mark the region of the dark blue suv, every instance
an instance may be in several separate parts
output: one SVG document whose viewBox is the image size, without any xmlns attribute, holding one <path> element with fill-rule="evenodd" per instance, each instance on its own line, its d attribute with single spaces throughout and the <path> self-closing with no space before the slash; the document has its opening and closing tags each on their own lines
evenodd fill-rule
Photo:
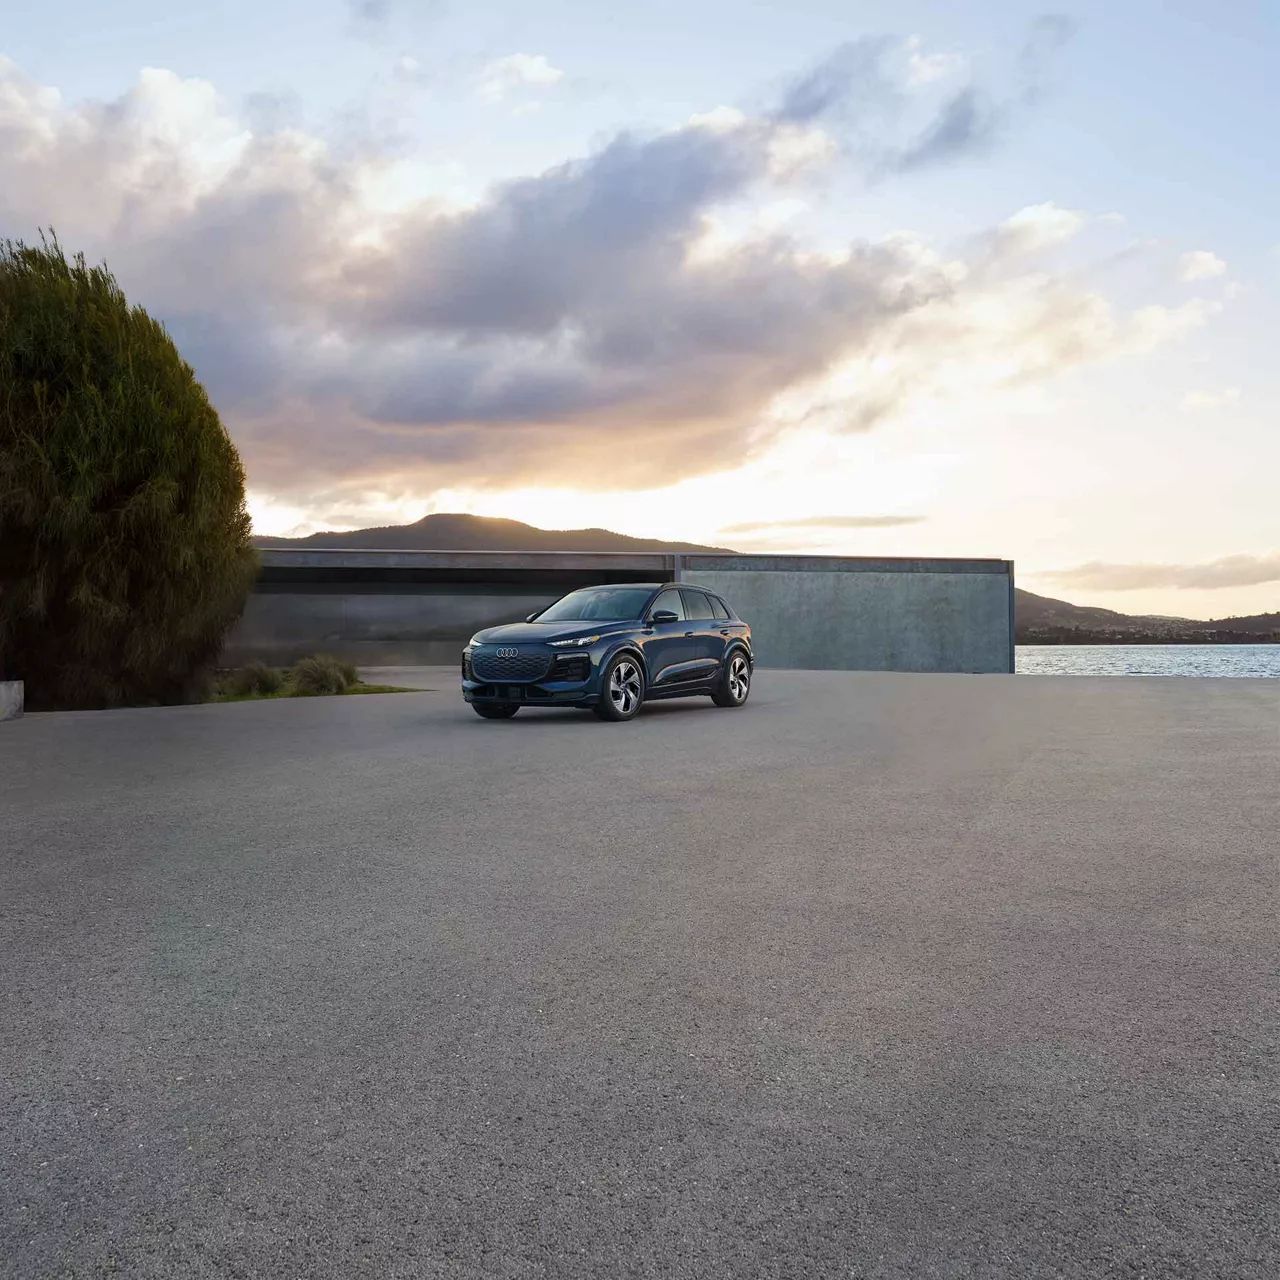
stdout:
<svg viewBox="0 0 1280 1280">
<path fill-rule="evenodd" d="M 750 629 L 716 593 L 689 585 L 669 583 L 594 586 L 576 590 L 522 623 L 489 628 L 474 635 L 462 655 L 462 696 L 486 719 L 507 719 L 524 706 L 589 707 L 605 720 L 630 720 L 646 700 L 707 695 L 720 707 L 740 707 L 747 700 L 754 665 Z"/>
</svg>

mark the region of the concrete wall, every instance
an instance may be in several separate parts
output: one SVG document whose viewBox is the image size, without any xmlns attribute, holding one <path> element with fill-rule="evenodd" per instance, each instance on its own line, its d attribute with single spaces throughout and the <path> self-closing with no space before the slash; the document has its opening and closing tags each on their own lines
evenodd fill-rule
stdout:
<svg viewBox="0 0 1280 1280">
<path fill-rule="evenodd" d="M 224 649 L 222 664 L 233 667 L 255 658 L 282 665 L 321 651 L 368 666 L 454 664 L 468 638 L 480 628 L 523 619 L 578 586 L 610 582 L 671 580 L 675 562 L 672 556 L 646 553 L 520 553 L 291 549 L 263 551 L 259 582 Z"/>
<path fill-rule="evenodd" d="M 842 558 L 741 556 L 733 559 L 688 557 L 681 580 L 715 589 L 751 624 L 759 665 L 791 668 L 934 672 L 1008 672 L 1013 670 L 1011 565 L 997 561 L 882 561 Z"/>
<path fill-rule="evenodd" d="M 324 652 L 368 666 L 454 664 L 469 637 L 483 627 L 520 620 L 565 594 L 559 587 L 477 586 L 458 584 L 391 585 L 377 590 L 359 583 L 347 589 L 325 585 L 310 590 L 274 588 L 255 592 L 224 650 L 223 663 L 234 667 L 255 658 L 283 666 L 303 656 Z"/>
<path fill-rule="evenodd" d="M 764 666 L 821 669 L 980 672 L 1013 671 L 1012 565 L 996 560 L 879 560 L 832 557 L 440 552 L 264 551 L 262 575 L 243 617 L 228 639 L 222 662 L 230 667 L 255 658 L 282 665 L 310 653 L 329 652 L 367 666 L 454 663 L 469 636 L 483 627 L 521 619 L 577 586 L 606 582 L 680 580 L 717 590 L 752 625 L 759 661 Z"/>
</svg>

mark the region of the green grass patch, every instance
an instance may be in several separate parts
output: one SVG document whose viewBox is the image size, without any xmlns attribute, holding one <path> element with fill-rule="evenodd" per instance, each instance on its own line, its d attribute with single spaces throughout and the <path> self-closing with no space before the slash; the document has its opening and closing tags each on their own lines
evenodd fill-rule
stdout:
<svg viewBox="0 0 1280 1280">
<path fill-rule="evenodd" d="M 404 693 L 421 691 L 399 686 L 365 683 L 360 680 L 353 664 L 325 655 L 317 655 L 301 659 L 290 668 L 271 668 L 260 662 L 254 662 L 233 671 L 221 673 L 215 681 L 209 702 L 233 702 L 271 700 L 292 697 L 343 696 L 383 693 Z"/>
</svg>

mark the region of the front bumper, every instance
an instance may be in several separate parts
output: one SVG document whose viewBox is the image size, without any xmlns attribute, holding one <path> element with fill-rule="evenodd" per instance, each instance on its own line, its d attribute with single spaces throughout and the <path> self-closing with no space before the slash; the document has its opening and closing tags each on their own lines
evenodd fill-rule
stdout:
<svg viewBox="0 0 1280 1280">
<path fill-rule="evenodd" d="M 498 672 L 486 673 L 484 648 L 463 650 L 460 688 L 466 702 L 514 703 L 534 705 L 581 705 L 594 703 L 598 699 L 600 667 L 590 649 L 548 653 L 545 671 L 531 678 L 512 677 Z"/>
</svg>

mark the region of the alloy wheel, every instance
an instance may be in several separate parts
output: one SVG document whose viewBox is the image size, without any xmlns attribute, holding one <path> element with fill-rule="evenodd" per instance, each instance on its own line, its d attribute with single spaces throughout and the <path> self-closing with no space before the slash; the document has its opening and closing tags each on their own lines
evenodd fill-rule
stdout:
<svg viewBox="0 0 1280 1280">
<path fill-rule="evenodd" d="M 748 664 L 742 655 L 738 654 L 732 659 L 728 675 L 728 688 L 733 699 L 737 702 L 741 702 L 746 699 L 749 689 L 750 673 Z"/>
<path fill-rule="evenodd" d="M 610 676 L 608 694 L 613 707 L 620 716 L 630 716 L 640 701 L 642 686 L 641 675 L 635 663 L 628 659 L 624 659 L 616 664 Z"/>
</svg>

